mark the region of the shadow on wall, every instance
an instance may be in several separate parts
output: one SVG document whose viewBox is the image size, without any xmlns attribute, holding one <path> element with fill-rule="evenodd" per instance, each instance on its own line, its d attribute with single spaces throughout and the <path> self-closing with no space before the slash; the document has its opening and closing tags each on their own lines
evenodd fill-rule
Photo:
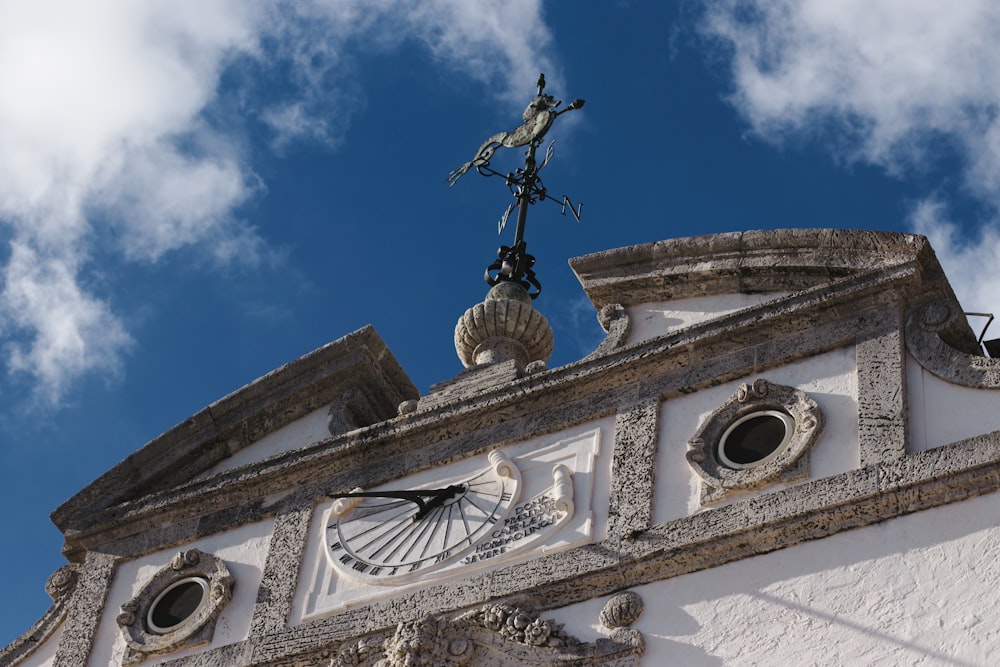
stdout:
<svg viewBox="0 0 1000 667">
<path fill-rule="evenodd" d="M 647 637 L 647 658 L 654 664 L 714 665 L 757 664 L 761 660 L 775 664 L 845 664 L 860 660 L 910 661 L 921 658 L 956 667 L 971 667 L 1000 652 L 997 622 L 991 620 L 991 583 L 1000 577 L 1000 545 L 994 533 L 1000 506 L 1000 494 L 994 494 L 893 519 L 885 522 L 634 589 L 645 601 L 646 610 L 635 626 Z"/>
</svg>

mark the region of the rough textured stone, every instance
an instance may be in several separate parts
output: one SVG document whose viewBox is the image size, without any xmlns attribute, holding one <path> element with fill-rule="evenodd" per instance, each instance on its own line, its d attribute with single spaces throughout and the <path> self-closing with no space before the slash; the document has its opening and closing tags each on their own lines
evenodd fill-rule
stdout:
<svg viewBox="0 0 1000 667">
<path fill-rule="evenodd" d="M 651 525 L 654 480 L 656 463 L 659 401 L 653 401 L 620 413 L 616 419 L 608 527 L 608 537 L 625 537 L 646 529 Z"/>
<path fill-rule="evenodd" d="M 275 527 L 271 539 L 251 624 L 251 636 L 259 636 L 278 631 L 286 627 L 292 604 L 297 578 L 312 516 L 312 504 L 281 512 L 276 518 Z"/>
<path fill-rule="evenodd" d="M 116 559 L 112 556 L 96 552 L 89 552 L 78 574 L 79 581 L 72 595 L 60 644 L 54 660 L 54 667 L 75 667 L 86 664 L 94 639 L 114 572 Z"/>
<path fill-rule="evenodd" d="M 887 308 L 885 331 L 869 337 L 859 337 L 856 347 L 858 373 L 859 431 L 860 458 L 862 466 L 905 455 L 907 410 L 905 400 L 905 371 L 902 329 L 898 308 Z"/>
</svg>

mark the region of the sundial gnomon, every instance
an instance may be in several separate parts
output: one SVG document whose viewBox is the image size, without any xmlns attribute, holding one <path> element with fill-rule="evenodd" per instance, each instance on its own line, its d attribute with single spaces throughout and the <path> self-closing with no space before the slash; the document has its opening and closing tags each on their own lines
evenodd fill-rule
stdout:
<svg viewBox="0 0 1000 667">
<path fill-rule="evenodd" d="M 540 170 L 548 164 L 554 154 L 554 142 L 550 143 L 540 163 L 537 162 L 536 153 L 543 139 L 557 117 L 568 111 L 581 108 L 585 101 L 578 98 L 560 110 L 562 102 L 545 93 L 545 75 L 540 75 L 537 84 L 537 94 L 524 111 L 523 124 L 511 131 L 494 134 L 482 144 L 472 160 L 452 171 L 447 180 L 452 186 L 473 167 L 483 176 L 501 176 L 516 200 L 506 208 L 500 220 L 499 229 L 501 234 L 515 207 L 518 212 L 513 246 L 500 246 L 497 259 L 485 270 L 484 277 L 490 286 L 506 281 L 519 282 L 534 299 L 540 294 L 541 286 L 533 270 L 535 258 L 526 252 L 524 233 L 528 206 L 540 201 L 551 201 L 561 206 L 563 216 L 569 210 L 576 220 L 580 220 L 582 203 L 574 207 L 568 196 L 563 195 L 561 199 L 554 199 L 548 193 L 539 175 Z M 516 147 L 527 146 L 525 166 L 505 175 L 493 169 L 490 162 L 496 150 L 502 147 Z"/>
</svg>

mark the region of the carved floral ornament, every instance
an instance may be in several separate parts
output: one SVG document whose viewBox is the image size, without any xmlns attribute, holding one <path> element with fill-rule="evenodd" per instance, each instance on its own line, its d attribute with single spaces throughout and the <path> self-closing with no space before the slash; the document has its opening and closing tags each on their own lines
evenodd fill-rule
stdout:
<svg viewBox="0 0 1000 667">
<path fill-rule="evenodd" d="M 211 641 L 218 617 L 231 598 L 234 580 L 224 562 L 215 556 L 192 549 L 177 554 L 170 563 L 154 575 L 134 598 L 123 604 L 117 622 L 121 628 L 127 645 L 123 665 L 136 665 L 148 656 L 205 644 Z"/>
<path fill-rule="evenodd" d="M 638 631 L 628 627 L 642 613 L 642 602 L 637 594 L 630 592 L 611 597 L 601 614 L 601 620 L 611 632 L 611 638 L 592 643 L 584 643 L 566 633 L 561 626 L 518 607 L 505 604 L 490 604 L 451 619 L 428 616 L 398 625 L 392 634 L 372 636 L 344 645 L 330 663 L 329 667 L 449 667 L 478 666 L 499 667 L 531 665 L 637 665 L 644 648 L 644 641 Z"/>
<path fill-rule="evenodd" d="M 816 402 L 803 392 L 795 388 L 771 383 L 761 378 L 750 384 L 741 384 L 735 394 L 706 418 L 689 442 L 686 457 L 689 464 L 702 481 L 702 503 L 712 503 L 737 493 L 762 487 L 777 482 L 787 482 L 807 478 L 809 471 L 809 452 L 823 430 L 823 416 Z"/>
</svg>

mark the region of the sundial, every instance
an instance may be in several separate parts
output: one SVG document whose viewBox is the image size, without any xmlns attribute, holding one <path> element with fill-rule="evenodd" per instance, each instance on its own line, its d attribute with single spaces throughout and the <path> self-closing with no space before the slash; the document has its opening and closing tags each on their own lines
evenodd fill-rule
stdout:
<svg viewBox="0 0 1000 667">
<path fill-rule="evenodd" d="M 580 220 L 582 204 L 575 206 L 566 195 L 556 199 L 550 196 L 538 173 L 550 162 L 554 152 L 554 142 L 549 144 L 540 163 L 536 160 L 536 153 L 556 118 L 567 112 L 584 106 L 584 100 L 577 99 L 561 109 L 562 103 L 544 92 L 545 79 L 542 73 L 537 81 L 537 93 L 523 112 L 523 124 L 511 131 L 494 134 L 481 145 L 472 160 L 453 170 L 447 179 L 451 187 L 472 168 L 483 176 L 500 176 L 514 197 L 514 202 L 509 205 L 500 219 L 498 231 L 502 233 L 512 212 L 517 209 L 515 236 L 512 246 L 502 245 L 499 249 L 497 259 L 487 267 L 483 277 L 492 287 L 504 281 L 521 284 L 534 300 L 540 292 L 541 286 L 533 270 L 535 258 L 527 252 L 524 236 L 528 207 L 540 201 L 551 201 L 560 206 L 563 216 L 568 209 L 576 220 Z M 513 148 L 527 146 L 525 166 L 504 174 L 492 168 L 490 162 L 496 151 L 503 147 Z"/>
</svg>

